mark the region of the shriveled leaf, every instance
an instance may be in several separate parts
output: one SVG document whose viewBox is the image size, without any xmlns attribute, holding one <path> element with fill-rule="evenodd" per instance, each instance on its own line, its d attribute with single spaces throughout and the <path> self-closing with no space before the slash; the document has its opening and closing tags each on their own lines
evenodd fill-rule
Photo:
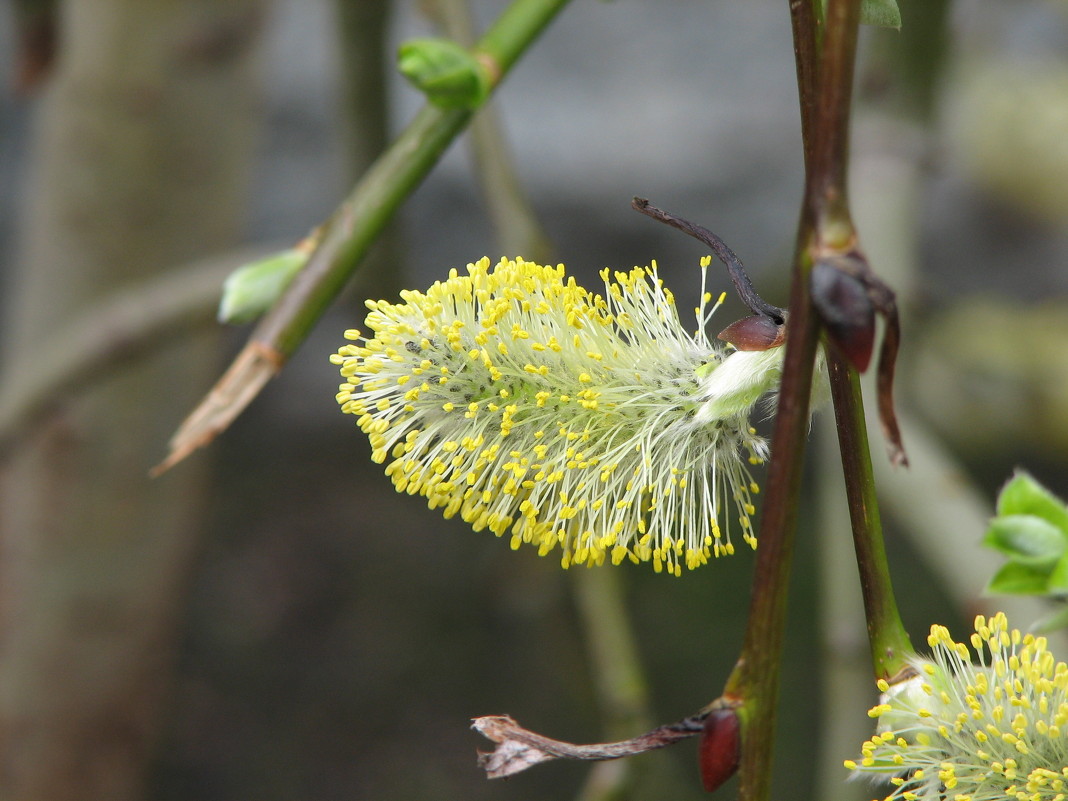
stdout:
<svg viewBox="0 0 1068 801">
<path fill-rule="evenodd" d="M 557 758 L 598 761 L 623 758 L 664 747 L 702 732 L 705 712 L 675 723 L 664 725 L 631 739 L 616 742 L 580 745 L 552 739 L 523 728 L 508 715 L 486 716 L 473 719 L 472 728 L 497 744 L 493 752 L 480 752 L 478 762 L 489 778 L 504 778 L 523 771 L 537 764 Z"/>
<path fill-rule="evenodd" d="M 995 593 L 1040 595 L 1046 593 L 1049 571 L 1015 562 L 1008 562 L 999 570 L 991 580 L 987 588 L 987 592 Z"/>
<path fill-rule="evenodd" d="M 810 284 L 812 300 L 824 323 L 828 336 L 854 368 L 863 373 L 867 368 L 873 351 L 875 332 L 875 308 L 863 279 L 856 274 L 861 271 L 861 267 L 851 263 L 849 257 L 839 256 L 834 259 L 822 260 L 816 263 L 811 271 Z"/>
<path fill-rule="evenodd" d="M 1068 536 L 1058 528 L 1042 518 L 1027 514 L 1016 514 L 996 517 L 992 520 L 984 538 L 984 544 L 997 550 L 1006 555 L 1012 561 L 1037 567 L 1052 567 L 1068 548 Z"/>
<path fill-rule="evenodd" d="M 508 716 L 486 716 L 474 720 L 471 727 L 498 744 L 493 752 L 479 752 L 479 764 L 486 772 L 488 778 L 504 778 L 523 771 L 539 763 L 559 758 L 560 754 L 536 739 L 527 736 L 514 720 Z"/>
<path fill-rule="evenodd" d="M 1068 537 L 1068 508 L 1063 501 L 1051 493 L 1031 476 L 1023 471 L 1018 471 L 1002 490 L 998 498 L 997 511 L 998 516 L 1017 515 L 1030 515 L 1043 519 L 1059 529 Z"/>
</svg>

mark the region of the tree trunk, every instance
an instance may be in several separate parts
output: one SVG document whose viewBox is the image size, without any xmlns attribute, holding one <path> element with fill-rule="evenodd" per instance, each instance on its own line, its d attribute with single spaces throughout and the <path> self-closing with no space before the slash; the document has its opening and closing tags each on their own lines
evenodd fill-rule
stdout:
<svg viewBox="0 0 1068 801">
<path fill-rule="evenodd" d="M 10 801 L 140 798 L 170 680 L 183 589 L 199 541 L 207 462 L 204 457 L 153 482 L 146 471 L 163 453 L 168 434 L 215 377 L 215 336 L 206 333 L 167 345 L 130 365 L 69 389 L 48 421 L 22 433 L 0 471 L 0 798 Z M 262 0 L 66 0 L 61 9 L 58 59 L 36 121 L 18 274 L 12 282 L 4 341 L 6 382 L 33 371 L 35 350 L 107 294 L 236 243 L 246 203 L 257 101 L 253 79 Z"/>
</svg>

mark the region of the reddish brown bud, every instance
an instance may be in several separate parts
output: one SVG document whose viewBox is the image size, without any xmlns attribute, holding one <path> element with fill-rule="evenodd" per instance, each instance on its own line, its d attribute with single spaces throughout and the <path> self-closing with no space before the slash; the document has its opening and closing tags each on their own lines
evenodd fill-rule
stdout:
<svg viewBox="0 0 1068 801">
<path fill-rule="evenodd" d="M 812 300 L 825 325 L 829 338 L 854 368 L 861 372 L 867 369 L 873 349 L 875 330 L 875 308 L 865 282 L 852 272 L 847 257 L 834 261 L 821 261 L 814 266 L 811 275 Z"/>
<path fill-rule="evenodd" d="M 776 324 L 772 318 L 764 315 L 753 315 L 739 320 L 729 325 L 718 334 L 718 338 L 729 343 L 741 351 L 765 351 L 783 344 L 785 340 L 785 324 Z"/>
<path fill-rule="evenodd" d="M 704 722 L 704 730 L 700 737 L 698 755 L 700 772 L 704 789 L 708 792 L 714 792 L 736 772 L 739 762 L 741 743 L 741 729 L 739 717 L 733 709 L 721 708 L 712 710 Z"/>
</svg>

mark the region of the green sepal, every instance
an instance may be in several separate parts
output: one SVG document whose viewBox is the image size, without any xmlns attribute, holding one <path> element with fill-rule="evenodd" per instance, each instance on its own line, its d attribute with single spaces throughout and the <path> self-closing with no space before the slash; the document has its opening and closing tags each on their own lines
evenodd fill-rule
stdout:
<svg viewBox="0 0 1068 801">
<path fill-rule="evenodd" d="M 484 102 L 490 90 L 490 77 L 486 69 L 468 49 L 451 40 L 435 38 L 409 40 L 401 44 L 398 51 L 398 69 L 410 83 L 425 94 L 430 102 L 442 108 L 476 108 Z"/>
<path fill-rule="evenodd" d="M 1049 571 L 1016 562 L 1008 562 L 999 569 L 986 588 L 986 592 L 1009 594 L 1045 594 L 1047 590 L 1048 576 Z"/>
<path fill-rule="evenodd" d="M 306 250 L 288 249 L 241 267 L 229 275 L 224 283 L 222 296 L 218 311 L 218 320 L 225 324 L 242 324 L 256 319 L 269 309 L 308 260 L 309 254 Z"/>
<path fill-rule="evenodd" d="M 997 509 L 997 516 L 1022 515 L 1031 515 L 1042 519 L 1059 529 L 1068 539 L 1068 508 L 1063 501 L 1056 497 L 1027 473 L 1018 471 L 1002 490 L 998 498 Z"/>
<path fill-rule="evenodd" d="M 1042 518 L 1028 514 L 1016 514 L 996 517 L 992 520 L 982 542 L 1004 554 L 1012 561 L 1037 567 L 1051 568 L 1064 554 L 1068 546 L 1068 536 L 1058 528 Z"/>
</svg>

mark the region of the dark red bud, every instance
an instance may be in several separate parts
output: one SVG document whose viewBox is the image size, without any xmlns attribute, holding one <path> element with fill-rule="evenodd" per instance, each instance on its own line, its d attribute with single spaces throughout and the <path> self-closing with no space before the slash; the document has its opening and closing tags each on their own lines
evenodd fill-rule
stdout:
<svg viewBox="0 0 1068 801">
<path fill-rule="evenodd" d="M 764 351 L 782 345 L 785 340 L 785 324 L 776 324 L 772 318 L 764 315 L 753 315 L 739 320 L 726 327 L 717 335 L 719 339 L 726 341 L 741 351 Z"/>
<path fill-rule="evenodd" d="M 875 332 L 875 309 L 864 282 L 838 264 L 823 260 L 814 266 L 811 275 L 811 285 L 812 300 L 823 321 L 830 339 L 852 366 L 862 373 L 868 367 L 873 349 Z"/>
<path fill-rule="evenodd" d="M 700 737 L 698 755 L 700 772 L 703 785 L 707 792 L 714 792 L 736 772 L 739 762 L 741 743 L 740 721 L 736 712 L 730 708 L 714 709 L 704 721 L 704 730 Z"/>
</svg>

